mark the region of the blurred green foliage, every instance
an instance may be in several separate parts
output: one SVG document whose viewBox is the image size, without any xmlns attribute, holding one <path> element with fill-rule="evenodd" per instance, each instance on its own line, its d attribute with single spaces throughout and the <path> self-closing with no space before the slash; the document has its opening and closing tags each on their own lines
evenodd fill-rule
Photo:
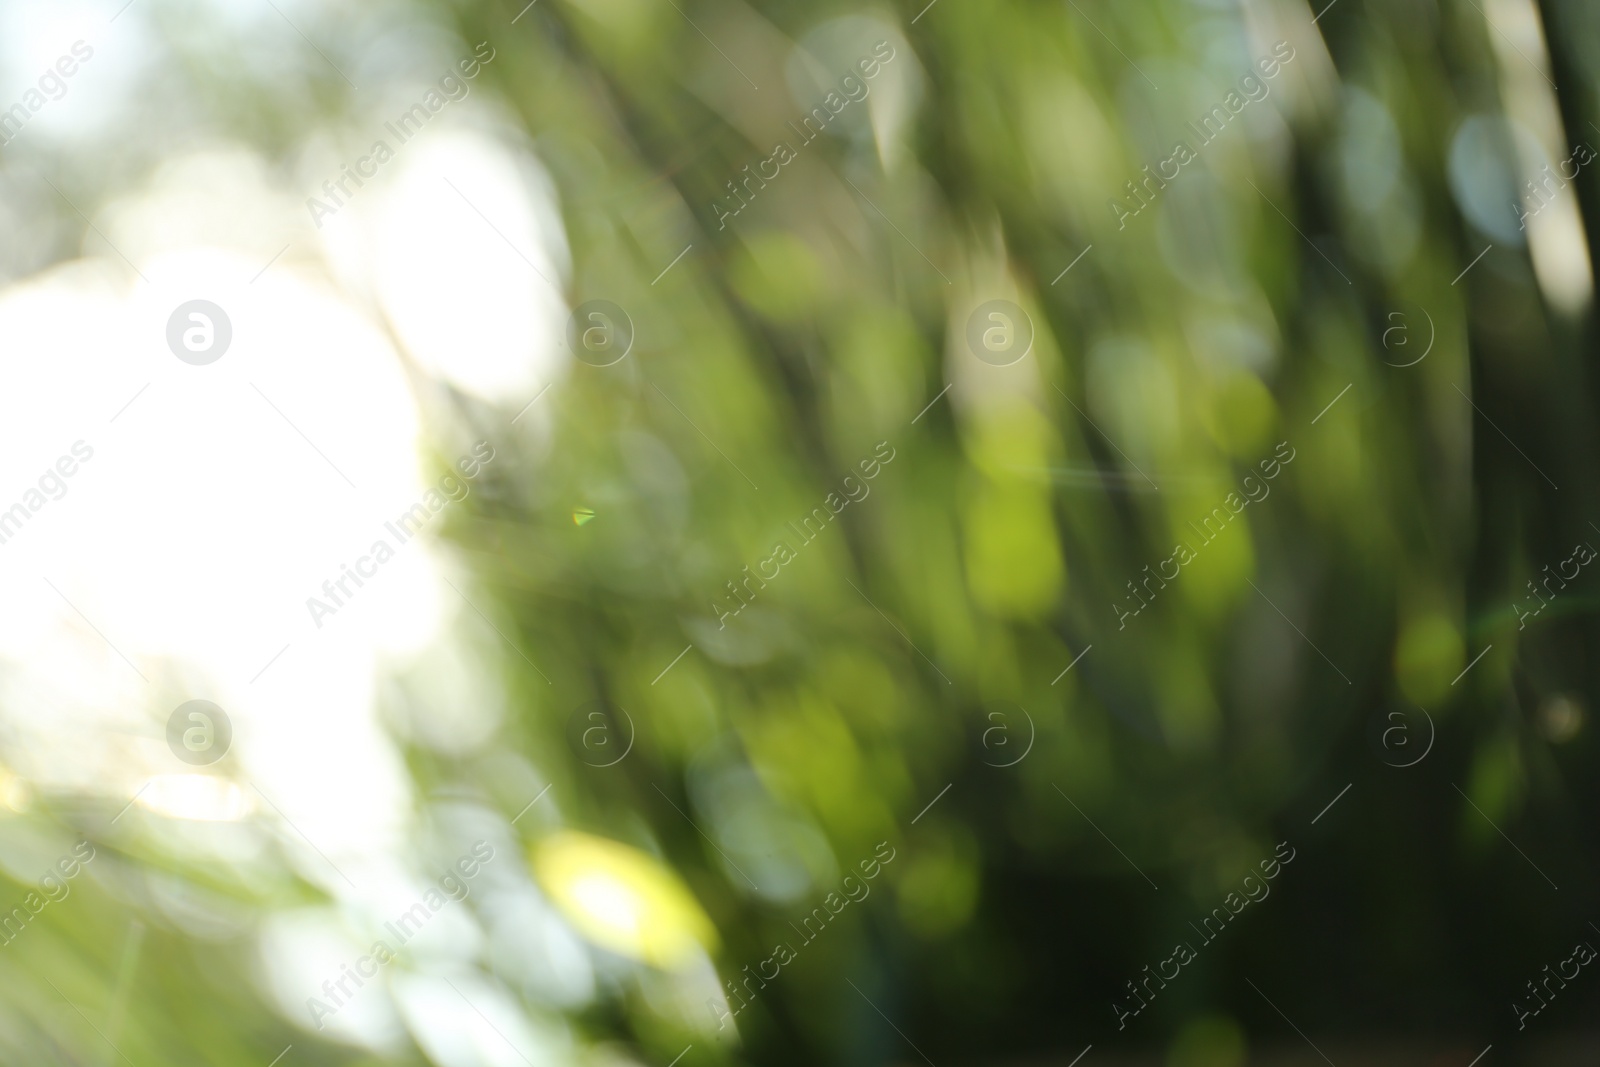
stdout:
<svg viewBox="0 0 1600 1067">
<path fill-rule="evenodd" d="M 422 796 L 484 796 L 510 818 L 543 781 L 559 800 L 516 824 L 530 855 L 562 826 L 625 842 L 670 865 L 716 926 L 721 979 L 766 956 L 854 863 L 885 840 L 901 851 L 868 902 L 846 914 L 738 1016 L 738 1045 L 705 1035 L 714 1013 L 663 1010 L 650 978 L 620 970 L 570 1016 L 593 1063 L 610 1042 L 653 1064 L 695 1045 L 686 1062 L 913 1062 L 907 1038 L 941 1064 L 1133 1050 L 1174 1065 L 1220 1067 L 1297 1039 L 1247 977 L 1325 1048 L 1412 1038 L 1454 1051 L 1514 1040 L 1505 1005 L 1594 904 L 1593 740 L 1592 605 L 1523 631 L 1502 605 L 1589 528 L 1595 455 L 1592 304 L 1562 307 L 1526 250 L 1477 225 L 1452 180 L 1452 140 L 1468 117 L 1503 118 L 1526 80 L 1476 3 L 1343 0 L 1320 17 L 1302 3 L 980 4 L 941 0 L 927 9 L 548 0 L 530 9 L 463 0 L 410 10 L 499 49 L 491 80 L 554 181 L 573 258 L 567 301 L 614 300 L 633 320 L 635 349 L 613 368 L 574 367 L 552 400 L 549 440 L 506 429 L 506 413 L 460 395 L 432 415 L 473 424 L 509 456 L 452 539 L 547 681 L 509 652 L 501 660 L 514 714 L 489 750 L 465 757 L 407 751 Z M 243 940 L 203 944 L 151 923 L 148 904 L 107 882 L 0 952 L 8 1062 L 110 1062 L 107 1045 L 79 1022 L 105 1019 L 132 1062 L 263 1063 L 292 1041 L 291 1063 L 373 1062 L 294 1029 L 251 994 Z M 1261 906 L 1120 1035 L 1109 1003 L 1261 857 L 1287 839 L 1303 856 Z M 897 50 L 844 130 L 819 137 L 722 227 L 715 206 L 841 73 L 882 39 Z M 1279 39 L 1297 54 L 1253 105 L 1124 226 L 1108 204 Z M 1580 137 L 1597 115 L 1596 13 L 1575 0 L 1537 3 L 1561 122 Z M 210 96 L 211 119 L 275 155 L 295 136 L 275 85 Z M 570 719 L 591 699 L 625 708 L 638 734 L 628 758 L 602 769 L 574 757 Z M 967 348 L 969 313 L 996 298 L 1024 308 L 1034 335 L 1025 359 L 997 368 Z M 304 886 L 230 883 L 210 869 L 161 870 L 252 915 L 305 900 Z M 1206 544 L 1193 531 L 1283 441 L 1295 452 L 1270 488 Z M 791 531 L 883 442 L 895 456 L 811 543 Z M 1421 706 L 1438 733 L 1415 767 L 1385 765 L 1387 713 Z M 780 540 L 797 555 L 720 626 L 730 591 Z M 1587 247 L 1597 243 L 1594 173 L 1573 182 Z M 1198 557 L 1158 587 L 1139 584 L 1181 541 Z M 376 16 L 317 27 L 356 55 Z M 1561 1025 L 1586 1028 L 1599 992 L 1576 992 Z M 65 803 L 29 818 L 90 825 L 99 817 Z M 166 72 L 188 86 L 229 85 L 223 71 Z M 320 82 L 305 89 L 336 114 L 349 95 Z M 1397 351 L 1392 313 L 1413 333 Z M 126 854 L 115 870 L 164 862 Z"/>
</svg>

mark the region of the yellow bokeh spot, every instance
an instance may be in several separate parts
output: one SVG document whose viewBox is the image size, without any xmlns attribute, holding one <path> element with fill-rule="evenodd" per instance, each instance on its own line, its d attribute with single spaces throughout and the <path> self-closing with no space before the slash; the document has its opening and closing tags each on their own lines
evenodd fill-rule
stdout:
<svg viewBox="0 0 1600 1067">
<path fill-rule="evenodd" d="M 135 797 L 140 806 L 159 815 L 182 820 L 208 822 L 228 822 L 242 820 L 255 809 L 252 800 L 237 784 L 222 777 L 196 773 L 157 775 Z"/>
<path fill-rule="evenodd" d="M 670 869 L 649 854 L 618 842 L 574 831 L 562 831 L 542 841 L 533 855 L 533 873 L 564 915 L 586 938 L 607 949 L 664 969 L 679 969 L 718 947 L 715 928 L 694 897 Z"/>
<path fill-rule="evenodd" d="M 1050 457 L 1059 447 L 1053 426 L 1033 408 L 1023 405 L 1001 404 L 978 411 L 965 429 L 963 440 L 964 450 L 973 464 L 991 480 L 1000 483 L 1020 482 L 1041 486 L 1049 485 L 1047 466 Z"/>
<path fill-rule="evenodd" d="M 1167 1067 L 1242 1067 L 1248 1060 L 1245 1036 L 1239 1025 L 1227 1017 L 1201 1016 L 1186 1022 L 1170 1044 L 1166 1059 Z"/>
<path fill-rule="evenodd" d="M 1219 484 L 1206 494 L 1196 494 L 1174 512 L 1174 518 L 1184 520 L 1173 527 L 1174 549 L 1169 557 L 1181 565 L 1182 578 L 1174 585 L 1205 619 L 1217 619 L 1243 595 L 1249 595 L 1248 580 L 1257 572 L 1251 524 L 1255 508 L 1225 483 Z M 1180 563 L 1184 556 L 1176 552 L 1177 542 L 1185 546 L 1195 555 L 1187 564 Z M 1227 504 L 1230 497 L 1243 509 L 1237 513 Z M 1161 561 L 1154 570 L 1165 568 L 1170 575 L 1170 567 Z"/>
<path fill-rule="evenodd" d="M 1261 380 L 1252 373 L 1242 372 L 1230 375 L 1215 391 L 1208 406 L 1202 410 L 1214 440 L 1232 456 L 1245 462 L 1252 462 L 1271 447 L 1270 433 L 1277 420 L 1277 411 L 1270 392 Z"/>
<path fill-rule="evenodd" d="M 1397 681 L 1408 699 L 1423 704 L 1443 699 L 1450 690 L 1452 681 L 1465 664 L 1463 638 L 1449 618 L 1441 614 L 1427 613 L 1418 616 L 1404 623 L 1394 651 L 1394 667 Z"/>
<path fill-rule="evenodd" d="M 969 586 L 977 603 L 997 617 L 1041 618 L 1055 608 L 1064 583 L 1064 566 L 1047 496 L 1041 490 L 1025 485 L 999 485 L 988 483 L 977 492 L 963 514 L 966 539 L 964 555 Z"/>
<path fill-rule="evenodd" d="M 789 323 L 799 321 L 814 310 L 828 286 L 822 266 L 804 241 L 788 233 L 769 231 L 752 236 L 730 265 L 729 279 L 737 294 L 763 316 L 776 322 Z"/>
<path fill-rule="evenodd" d="M 25 780 L 0 767 L 0 805 L 15 813 L 25 813 L 32 808 L 32 790 Z"/>
<path fill-rule="evenodd" d="M 958 929 L 970 920 L 977 907 L 980 889 L 975 850 L 968 844 L 936 840 L 924 846 L 909 864 L 896 888 L 900 915 L 907 926 L 920 936 L 931 939 L 942 937 Z"/>
</svg>

